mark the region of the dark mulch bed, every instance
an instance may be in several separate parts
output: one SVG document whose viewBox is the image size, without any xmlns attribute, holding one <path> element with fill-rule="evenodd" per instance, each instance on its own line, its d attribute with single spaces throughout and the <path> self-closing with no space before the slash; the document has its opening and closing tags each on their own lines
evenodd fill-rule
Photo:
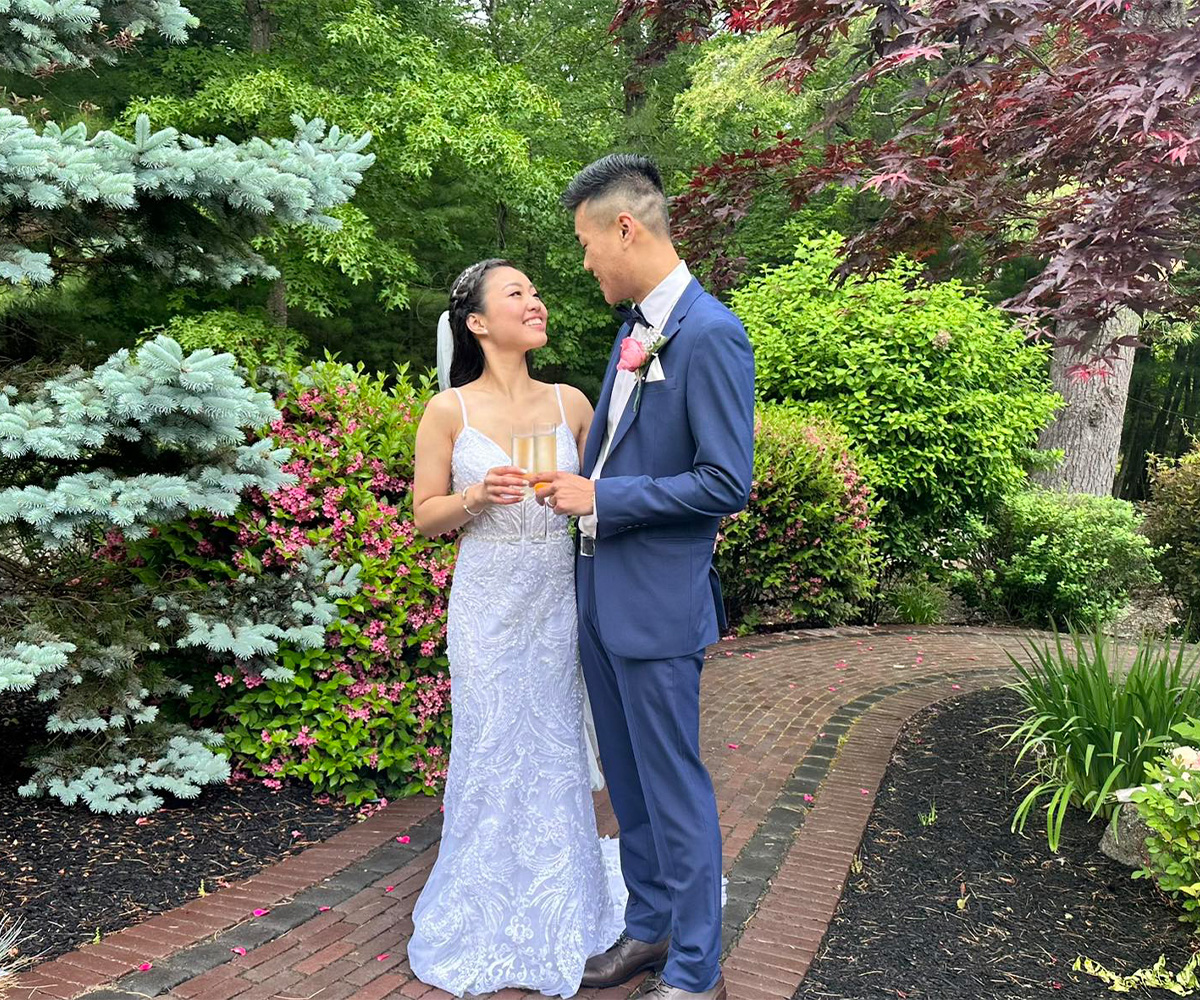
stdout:
<svg viewBox="0 0 1200 1000">
<path fill-rule="evenodd" d="M 1015 749 L 1002 750 L 1002 735 L 983 731 L 1013 721 L 1021 702 L 1011 691 L 986 691 L 936 706 L 913 718 L 900 737 L 860 848 L 861 870 L 853 871 L 821 951 L 795 997 L 857 1000 L 877 997 L 991 1000 L 1046 995 L 1078 997 L 1112 996 L 1102 982 L 1070 968 L 1080 954 L 1124 975 L 1166 954 L 1170 970 L 1178 970 L 1190 956 L 1190 933 L 1153 886 L 1097 852 L 1102 826 L 1087 824 L 1077 811 L 1068 818 L 1058 856 L 1048 851 L 1040 818 L 1031 818 L 1024 838 L 1009 831 L 1022 777 L 1013 773 Z M 919 816 L 936 803 L 936 820 L 923 826 Z M 1163 991 L 1137 991 L 1139 996 L 1167 996 Z"/>
<path fill-rule="evenodd" d="M 57 956 L 93 939 L 98 927 L 102 934 L 125 927 L 197 897 L 202 879 L 207 892 L 244 878 L 355 823 L 356 808 L 316 802 L 311 788 L 286 786 L 275 793 L 256 781 L 210 787 L 192 801 L 169 801 L 139 825 L 135 816 L 96 816 L 83 807 L 66 807 L 53 798 L 23 799 L 15 791 L 28 775 L 8 766 L 0 776 L 0 914 L 23 919 L 28 937 L 20 952 L 43 959 Z M 37 708 L 20 699 L 0 708 L 0 760 L 17 761 L 43 724 Z"/>
</svg>

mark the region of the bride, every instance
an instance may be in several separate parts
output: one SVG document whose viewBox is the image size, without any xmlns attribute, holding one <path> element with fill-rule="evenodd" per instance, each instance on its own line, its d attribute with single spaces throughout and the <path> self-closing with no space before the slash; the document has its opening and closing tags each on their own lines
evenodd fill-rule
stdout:
<svg viewBox="0 0 1200 1000">
<path fill-rule="evenodd" d="M 584 691 L 578 666 L 573 547 L 565 517 L 552 516 L 546 544 L 520 543 L 522 515 L 542 517 L 544 508 L 524 496 L 522 471 L 510 464 L 508 441 L 513 424 L 544 421 L 557 426 L 558 468 L 577 472 L 593 410 L 584 395 L 574 388 L 537 382 L 529 375 L 526 352 L 545 345 L 547 310 L 528 277 L 506 261 L 492 259 L 471 266 L 455 281 L 439 335 L 439 370 L 443 391 L 431 400 L 418 429 L 415 460 L 414 515 L 417 529 L 429 537 L 460 529 L 461 540 L 449 603 L 448 637 L 453 723 L 440 854 L 414 910 L 408 963 L 417 979 L 460 997 L 517 987 L 566 998 L 577 992 L 586 960 L 612 946 L 623 926 L 624 889 L 615 860 L 615 844 L 597 837 L 591 790 L 596 775 L 586 732 Z M 447 317 L 454 355 L 444 376 Z"/>
</svg>

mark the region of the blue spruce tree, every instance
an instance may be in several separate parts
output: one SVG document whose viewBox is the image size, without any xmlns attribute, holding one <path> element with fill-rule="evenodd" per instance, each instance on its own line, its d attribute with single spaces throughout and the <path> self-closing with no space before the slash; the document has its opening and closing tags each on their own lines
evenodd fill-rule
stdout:
<svg viewBox="0 0 1200 1000">
<path fill-rule="evenodd" d="M 281 643 L 310 648 L 322 645 L 326 626 L 337 616 L 336 599 L 356 592 L 356 574 L 336 569 L 316 550 L 287 572 L 200 586 L 183 572 L 149 584 L 130 567 L 103 559 L 105 540 L 145 538 L 161 525 L 197 514 L 231 518 L 250 488 L 270 493 L 292 481 L 280 468 L 288 453 L 247 436 L 278 418 L 269 395 L 248 387 L 232 356 L 202 349 L 189 352 L 162 335 L 131 352 L 121 351 L 91 372 L 76 368 L 21 393 L 11 386 L 0 387 L 0 697 L 24 691 L 47 707 L 46 739 L 32 750 L 22 795 L 46 794 L 102 812 L 149 812 L 161 805 L 165 793 L 187 798 L 229 775 L 218 734 L 169 719 L 166 709 L 189 691 L 163 667 L 164 651 L 184 649 L 215 663 L 275 679 L 289 675 L 273 658 Z M 204 142 L 138 118 L 132 138 L 104 131 L 89 137 L 83 126 L 35 128 L 21 116 L 0 108 L 0 282 L 21 286 L 53 283 L 67 274 L 105 268 L 174 283 L 233 283 L 277 273 L 253 248 L 254 239 L 291 225 L 338 226 L 325 212 L 348 201 L 374 157 L 362 151 L 370 138 L 294 118 L 294 139 Z M 181 42 L 195 20 L 175 0 L 0 0 L 0 69 L 39 74 L 109 60 L 147 29 Z"/>
</svg>

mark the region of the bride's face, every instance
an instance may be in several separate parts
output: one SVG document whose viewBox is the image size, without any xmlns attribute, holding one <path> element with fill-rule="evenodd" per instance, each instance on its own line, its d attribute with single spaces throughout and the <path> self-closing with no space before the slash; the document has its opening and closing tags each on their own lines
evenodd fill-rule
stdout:
<svg viewBox="0 0 1200 1000">
<path fill-rule="evenodd" d="M 468 324 L 476 335 L 490 342 L 498 349 L 523 353 L 544 346 L 547 341 L 547 310 L 535 287 L 524 273 L 512 267 L 504 266 L 491 269 L 485 277 L 482 311 L 469 316 Z"/>
</svg>

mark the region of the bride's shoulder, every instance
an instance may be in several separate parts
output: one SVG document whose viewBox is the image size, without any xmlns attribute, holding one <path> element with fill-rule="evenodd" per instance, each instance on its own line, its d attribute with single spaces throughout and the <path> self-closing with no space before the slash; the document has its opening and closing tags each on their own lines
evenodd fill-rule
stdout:
<svg viewBox="0 0 1200 1000">
<path fill-rule="evenodd" d="M 457 394 L 453 389 L 448 389 L 431 396 L 425 407 L 425 416 L 441 423 L 450 423 L 461 415 L 461 409 Z"/>
<path fill-rule="evenodd" d="M 566 408 L 577 407 L 582 407 L 591 408 L 591 404 L 587 396 L 579 389 L 574 386 L 567 383 L 560 383 L 559 387 L 564 405 Z"/>
</svg>

